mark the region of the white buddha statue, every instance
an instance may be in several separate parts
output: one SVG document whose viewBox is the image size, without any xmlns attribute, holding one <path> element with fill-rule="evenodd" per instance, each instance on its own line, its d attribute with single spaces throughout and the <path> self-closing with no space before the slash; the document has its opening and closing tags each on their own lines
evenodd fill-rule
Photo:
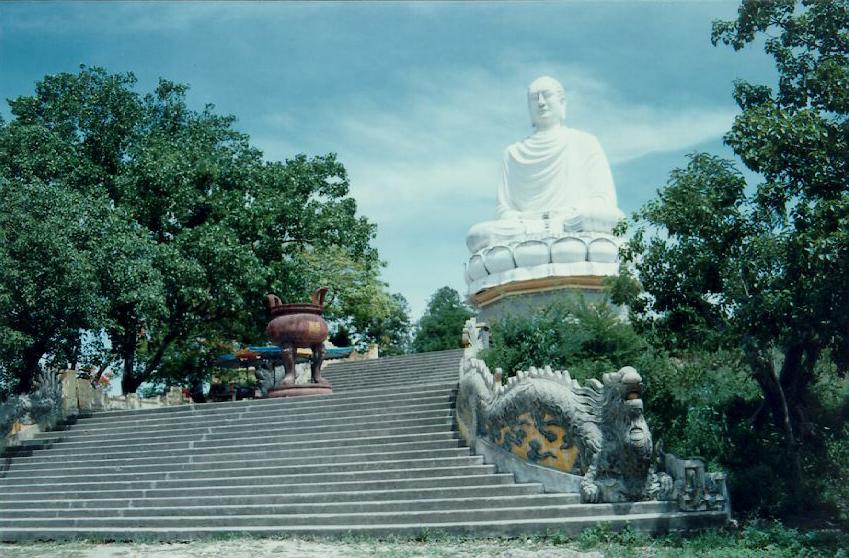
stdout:
<svg viewBox="0 0 849 558">
<path fill-rule="evenodd" d="M 509 146 L 505 151 L 502 182 L 498 191 L 497 220 L 475 224 L 467 234 L 466 243 L 472 254 L 491 246 L 508 244 L 530 238 L 556 237 L 571 233 L 598 233 L 609 234 L 624 215 L 618 208 L 612 177 L 607 159 L 597 139 L 590 134 L 563 126 L 567 103 L 562 85 L 555 79 L 546 76 L 533 80 L 528 89 L 528 107 L 535 132 L 525 139 Z"/>
</svg>

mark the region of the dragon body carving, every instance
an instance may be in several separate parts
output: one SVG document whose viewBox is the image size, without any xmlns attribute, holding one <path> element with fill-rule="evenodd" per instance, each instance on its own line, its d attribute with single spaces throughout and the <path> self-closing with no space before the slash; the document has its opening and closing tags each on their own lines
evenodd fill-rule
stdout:
<svg viewBox="0 0 849 558">
<path fill-rule="evenodd" d="M 481 437 L 523 460 L 581 477 L 580 492 L 584 502 L 621 502 L 672 498 L 673 480 L 668 474 L 655 472 L 652 438 L 644 417 L 641 395 L 642 379 L 631 366 L 604 375 L 602 381 L 591 379 L 581 385 L 566 372 L 532 368 L 510 378 L 506 386 L 496 382 L 483 360 L 467 357 L 462 360 L 457 400 L 457 418 L 460 431 L 469 443 Z"/>
</svg>

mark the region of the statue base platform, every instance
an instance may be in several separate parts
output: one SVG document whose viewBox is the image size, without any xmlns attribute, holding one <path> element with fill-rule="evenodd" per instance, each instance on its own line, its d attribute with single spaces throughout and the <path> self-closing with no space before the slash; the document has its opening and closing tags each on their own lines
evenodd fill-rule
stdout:
<svg viewBox="0 0 849 558">
<path fill-rule="evenodd" d="M 481 291 L 514 283 L 522 283 L 533 280 L 565 277 L 578 279 L 587 277 L 617 275 L 619 266 L 619 241 L 613 234 L 597 232 L 566 233 L 562 236 L 532 235 L 501 244 L 492 245 L 473 253 L 466 265 L 465 279 L 470 298 Z"/>
<path fill-rule="evenodd" d="M 268 390 L 268 398 L 293 397 L 332 394 L 332 389 L 329 382 L 318 383 L 297 384 L 277 386 Z"/>
<path fill-rule="evenodd" d="M 515 281 L 483 289 L 469 296 L 469 300 L 479 311 L 477 320 L 488 322 L 510 315 L 528 315 L 536 310 L 564 300 L 574 300 L 581 296 L 589 303 L 597 303 L 605 299 L 604 276 L 588 275 L 584 276 L 553 276 L 522 281 Z"/>
</svg>

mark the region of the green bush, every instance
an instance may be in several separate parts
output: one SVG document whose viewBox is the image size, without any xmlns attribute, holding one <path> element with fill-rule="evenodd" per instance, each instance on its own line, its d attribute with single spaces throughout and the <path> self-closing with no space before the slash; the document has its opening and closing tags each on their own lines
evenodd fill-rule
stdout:
<svg viewBox="0 0 849 558">
<path fill-rule="evenodd" d="M 745 523 L 740 530 L 709 530 L 682 536 L 677 534 L 648 539 L 626 528 L 617 533 L 602 525 L 584 530 L 574 541 L 581 550 L 601 551 L 607 556 L 625 557 L 630 556 L 651 556 L 657 558 L 808 558 L 846 558 L 846 549 L 849 544 L 849 538 L 846 533 L 830 531 L 801 531 L 787 527 L 776 521 L 753 520 Z M 554 544 L 564 544 L 564 537 L 550 534 L 546 539 Z"/>
<path fill-rule="evenodd" d="M 63 394 L 61 381 L 54 371 L 42 370 L 39 374 L 37 387 L 30 395 L 29 412 L 32 419 L 38 424 L 42 431 L 49 431 L 56 427 L 58 423 L 64 419 L 63 408 Z"/>
<path fill-rule="evenodd" d="M 581 380 L 617 370 L 623 366 L 633 365 L 646 350 L 646 343 L 628 324 L 619 319 L 614 308 L 607 303 L 591 304 L 580 298 L 576 300 L 566 300 L 547 306 L 528 316 L 514 315 L 493 321 L 491 325 L 492 336 L 490 349 L 484 351 L 482 357 L 491 369 L 502 368 L 506 377 L 515 375 L 517 371 L 534 366 L 540 367 L 549 365 L 556 369 L 567 369 L 574 378 Z"/>
<path fill-rule="evenodd" d="M 428 352 L 462 348 L 462 331 L 464 323 L 474 314 L 457 291 L 446 286 L 437 290 L 428 301 L 428 305 L 424 314 L 417 324 L 415 335 L 412 345 L 413 352 Z"/>
<path fill-rule="evenodd" d="M 832 506 L 835 512 L 842 521 L 849 522 L 849 422 L 842 429 L 828 434 L 825 440 L 825 469 L 822 473 L 819 489 L 822 493 L 822 498 L 825 503 Z"/>
<path fill-rule="evenodd" d="M 6 442 L 6 437 L 10 432 L 16 421 L 20 418 L 21 410 L 20 399 L 16 396 L 12 396 L 4 401 L 0 401 L 0 455 L 4 451 Z"/>
</svg>

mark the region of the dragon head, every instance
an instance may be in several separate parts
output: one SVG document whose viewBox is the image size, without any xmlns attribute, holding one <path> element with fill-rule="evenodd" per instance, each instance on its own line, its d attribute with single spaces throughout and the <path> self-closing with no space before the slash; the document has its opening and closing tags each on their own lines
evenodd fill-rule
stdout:
<svg viewBox="0 0 849 558">
<path fill-rule="evenodd" d="M 604 422 L 607 427 L 608 432 L 620 441 L 623 450 L 639 460 L 650 459 L 652 452 L 652 442 L 651 435 L 643 414 L 642 389 L 642 379 L 638 372 L 632 367 L 623 367 L 618 372 L 604 374 L 603 381 L 605 392 L 603 407 Z"/>
</svg>

